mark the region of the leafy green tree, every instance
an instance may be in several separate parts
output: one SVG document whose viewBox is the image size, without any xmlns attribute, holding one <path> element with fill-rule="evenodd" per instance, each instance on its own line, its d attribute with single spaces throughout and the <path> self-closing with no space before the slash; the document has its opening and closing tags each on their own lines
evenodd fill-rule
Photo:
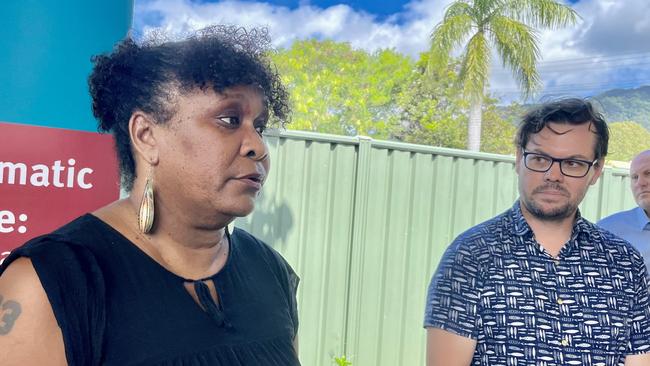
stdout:
<svg viewBox="0 0 650 366">
<path fill-rule="evenodd" d="M 459 79 L 463 86 L 463 94 L 470 100 L 467 146 L 469 150 L 478 151 L 480 146 L 483 98 L 489 77 L 490 56 L 493 48 L 499 56 L 506 67 L 510 68 L 515 78 L 527 96 L 540 85 L 536 64 L 539 57 L 539 52 L 536 28 L 543 27 L 552 29 L 574 24 L 578 16 L 576 12 L 569 7 L 552 0 L 457 0 L 448 7 L 443 19 L 435 28 L 431 37 L 430 60 L 433 65 L 443 65 L 447 63 L 451 52 L 467 40 L 461 60 Z"/>
<path fill-rule="evenodd" d="M 635 122 L 628 121 L 626 122 L 618 122 L 609 124 L 610 132 L 609 149 L 607 160 L 630 161 L 635 155 L 644 150 L 650 149 L 650 132 L 642 126 Z"/>
<path fill-rule="evenodd" d="M 515 101 L 506 106 L 500 106 L 496 109 L 500 117 L 501 118 L 509 123 L 514 126 L 518 126 L 520 124 L 521 120 L 526 113 L 533 105 L 524 105 Z"/>
<path fill-rule="evenodd" d="M 350 44 L 331 41 L 305 40 L 294 42 L 289 49 L 279 51 L 271 56 L 290 92 L 294 109 L 293 120 L 289 128 L 343 135 L 366 135 L 379 139 L 388 138 L 392 126 L 398 123 L 397 98 L 413 71 L 413 60 L 392 50 L 382 50 L 372 53 L 353 49 Z"/>
<path fill-rule="evenodd" d="M 378 139 L 394 139 L 414 143 L 455 148 L 464 148 L 467 137 L 467 101 L 461 98 L 455 70 L 458 66 L 458 62 L 443 65 L 437 69 L 429 68 L 428 53 L 422 54 L 418 62 L 391 50 L 382 50 L 372 53 L 362 50 L 354 50 L 349 44 L 330 41 L 307 40 L 296 42 L 288 49 L 277 52 L 271 56 L 290 91 L 294 110 L 293 121 L 289 128 L 343 135 L 363 134 Z M 483 142 L 483 150 L 496 153 L 509 153 L 511 145 L 510 126 L 496 112 L 496 100 L 487 97 L 484 110 L 486 137 Z"/>
<path fill-rule="evenodd" d="M 422 54 L 416 66 L 418 71 L 413 74 L 409 82 L 409 86 L 405 88 L 399 99 L 402 116 L 402 121 L 399 132 L 394 133 L 394 137 L 406 142 L 462 149 L 466 147 L 467 135 L 467 112 L 468 104 L 466 100 L 460 97 L 455 68 L 458 64 L 440 65 L 436 69 L 428 68 L 428 54 Z M 503 154 L 510 154 L 514 152 L 513 141 L 515 130 L 514 125 L 501 117 L 497 110 L 496 99 L 485 97 L 483 116 L 484 123 L 483 128 L 484 137 L 481 143 L 481 151 Z"/>
<path fill-rule="evenodd" d="M 483 111 L 483 115 L 481 147 L 481 151 L 498 154 L 511 155 L 515 155 L 515 147 L 514 142 L 517 126 L 510 121 L 502 118 L 496 105 L 496 100 L 487 98 Z"/>
<path fill-rule="evenodd" d="M 465 111 L 468 104 L 458 97 L 459 91 L 456 81 L 457 76 L 451 67 L 444 65 L 426 73 L 428 61 L 428 54 L 421 54 L 420 59 L 398 99 L 399 108 L 401 112 L 400 122 L 391 133 L 393 137 L 402 141 L 413 143 L 455 148 L 463 148 L 466 138 L 466 118 Z"/>
</svg>

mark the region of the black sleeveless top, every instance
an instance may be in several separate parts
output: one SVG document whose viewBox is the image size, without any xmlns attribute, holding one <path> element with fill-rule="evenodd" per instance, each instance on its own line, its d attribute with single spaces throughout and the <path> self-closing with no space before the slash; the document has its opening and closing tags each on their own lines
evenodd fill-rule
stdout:
<svg viewBox="0 0 650 366">
<path fill-rule="evenodd" d="M 267 245 L 240 229 L 235 229 L 230 236 L 230 254 L 223 269 L 206 280 L 213 280 L 220 302 L 208 304 L 201 300 L 202 308 L 191 296 L 185 287 L 186 280 L 168 271 L 111 227 L 94 216 L 87 214 L 52 233 L 32 240 L 13 251 L 0 268 L 0 274 L 15 259 L 22 256 L 30 258 L 48 297 L 63 335 L 67 362 L 72 366 L 105 365 L 147 365 L 298 366 L 299 362 L 292 343 L 298 328 L 296 300 L 297 276 L 281 256 Z M 202 289 L 195 286 L 200 299 Z"/>
</svg>

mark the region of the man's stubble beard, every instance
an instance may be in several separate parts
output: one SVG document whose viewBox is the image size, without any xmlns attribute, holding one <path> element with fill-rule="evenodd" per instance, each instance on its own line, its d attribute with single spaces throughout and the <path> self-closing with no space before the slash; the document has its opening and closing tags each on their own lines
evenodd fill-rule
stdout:
<svg viewBox="0 0 650 366">
<path fill-rule="evenodd" d="M 574 215 L 578 208 L 579 203 L 572 202 L 569 192 L 563 187 L 557 184 L 545 184 L 547 185 L 540 186 L 534 189 L 528 197 L 524 194 L 521 195 L 522 199 L 521 200 L 527 211 L 534 217 L 542 221 L 561 221 Z M 563 192 L 569 200 L 564 204 L 558 207 L 555 207 L 549 210 L 545 210 L 531 197 L 535 194 L 550 189 L 554 189 Z"/>
</svg>

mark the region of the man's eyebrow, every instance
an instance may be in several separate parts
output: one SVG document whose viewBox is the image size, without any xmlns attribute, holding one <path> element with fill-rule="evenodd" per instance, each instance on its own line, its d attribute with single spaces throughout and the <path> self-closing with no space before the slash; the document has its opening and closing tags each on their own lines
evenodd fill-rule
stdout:
<svg viewBox="0 0 650 366">
<path fill-rule="evenodd" d="M 558 159 L 565 159 L 563 160 L 570 159 L 574 159 L 585 160 L 585 161 L 589 160 L 589 158 L 581 154 L 577 154 L 571 155 L 567 157 L 561 158 L 559 158 L 548 153 L 538 148 L 533 148 L 535 149 L 525 150 L 528 152 L 539 154 Z"/>
</svg>

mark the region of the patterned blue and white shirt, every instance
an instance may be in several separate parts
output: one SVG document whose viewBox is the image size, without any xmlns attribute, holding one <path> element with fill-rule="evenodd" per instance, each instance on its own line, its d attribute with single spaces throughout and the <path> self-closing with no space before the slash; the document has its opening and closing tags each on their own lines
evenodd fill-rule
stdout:
<svg viewBox="0 0 650 366">
<path fill-rule="evenodd" d="M 543 366 L 560 365 L 623 365 L 626 355 L 650 352 L 650 305 L 647 272 L 642 256 L 630 244 L 587 221 L 578 214 L 571 237 L 557 257 L 553 257 L 541 247 L 523 216 L 518 201 L 510 210 L 461 234 L 446 251 L 431 282 L 428 292 L 424 326 L 444 329 L 459 335 L 478 340 L 471 365 Z"/>
</svg>

